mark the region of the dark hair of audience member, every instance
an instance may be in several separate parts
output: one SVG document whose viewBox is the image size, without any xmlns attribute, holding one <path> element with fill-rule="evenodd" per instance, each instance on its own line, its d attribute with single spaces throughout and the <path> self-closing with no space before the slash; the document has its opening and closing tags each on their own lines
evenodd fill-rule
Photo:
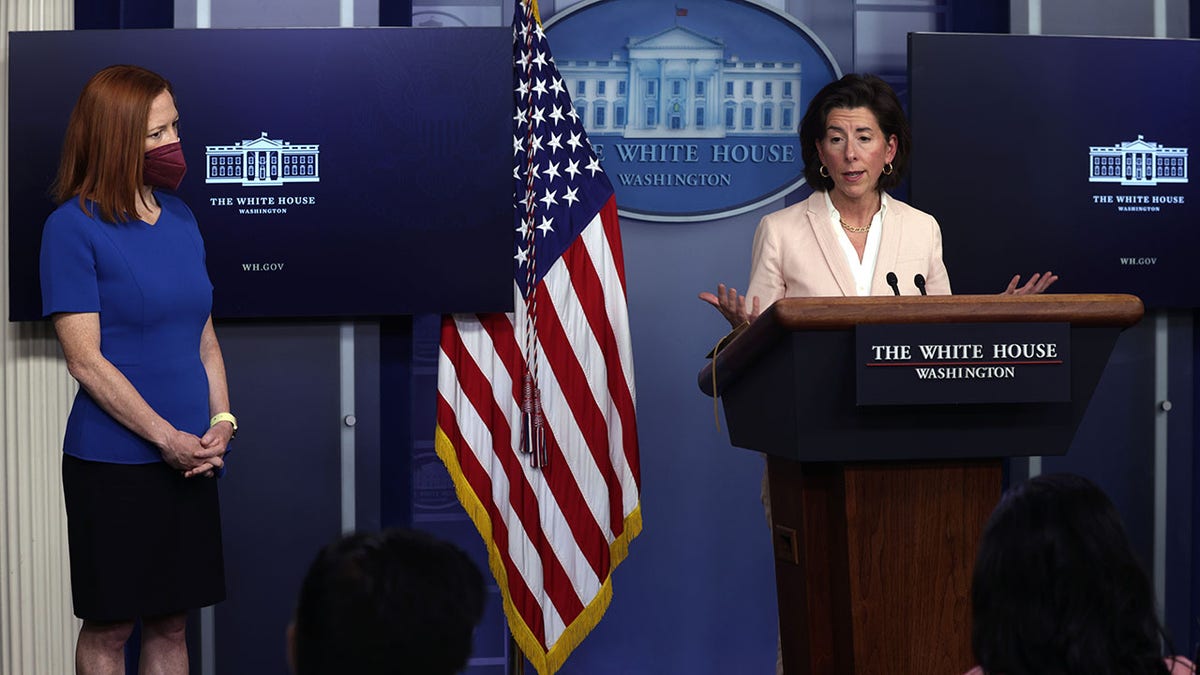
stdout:
<svg viewBox="0 0 1200 675">
<path fill-rule="evenodd" d="M 470 655 L 473 632 L 482 615 L 484 600 L 484 580 L 478 568 L 459 548 L 418 531 L 388 530 L 378 533 L 357 533 L 337 540 L 319 551 L 303 582 L 295 614 L 294 653 L 296 675 L 450 675 L 462 671 Z"/>
<path fill-rule="evenodd" d="M 974 572 L 972 590 L 972 645 L 977 662 L 988 675 L 1116 675 L 1169 674 L 1162 650 L 1170 644 L 1157 617 L 1152 584 L 1135 555 L 1115 507 L 1103 491 L 1085 478 L 1068 474 L 1040 475 L 1006 493 L 985 528 Z"/>
</svg>

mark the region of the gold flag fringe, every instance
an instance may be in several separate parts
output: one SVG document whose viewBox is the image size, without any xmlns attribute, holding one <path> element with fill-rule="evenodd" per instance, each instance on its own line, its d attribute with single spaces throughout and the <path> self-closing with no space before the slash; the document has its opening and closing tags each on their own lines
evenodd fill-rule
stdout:
<svg viewBox="0 0 1200 675">
<path fill-rule="evenodd" d="M 569 624 L 556 642 L 546 651 L 515 608 L 507 581 L 507 577 L 502 558 L 493 538 L 490 519 L 486 509 L 464 476 L 452 443 L 439 425 L 435 433 L 435 448 L 452 478 L 459 501 L 475 525 L 487 547 L 489 567 L 501 590 L 504 612 L 515 642 L 540 675 L 552 675 L 563 666 L 567 658 L 599 622 L 605 613 L 612 599 L 612 573 L 627 556 L 630 544 L 642 530 L 640 502 L 625 519 L 623 534 L 610 544 L 610 565 L 608 574 L 597 594 L 574 621 Z"/>
</svg>

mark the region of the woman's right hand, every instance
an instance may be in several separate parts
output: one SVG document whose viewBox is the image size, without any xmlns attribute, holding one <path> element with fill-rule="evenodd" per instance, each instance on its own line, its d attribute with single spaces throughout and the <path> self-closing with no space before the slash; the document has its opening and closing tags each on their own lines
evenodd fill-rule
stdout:
<svg viewBox="0 0 1200 675">
<path fill-rule="evenodd" d="M 177 430 L 172 430 L 160 450 L 164 460 L 171 467 L 184 473 L 187 478 L 199 475 L 208 475 L 211 471 L 222 468 L 223 464 L 224 447 L 207 448 L 201 443 L 201 439 L 196 435 Z"/>
<path fill-rule="evenodd" d="M 728 288 L 723 284 L 718 284 L 717 293 L 701 292 L 699 298 L 718 309 L 734 329 L 744 323 L 752 322 L 760 313 L 760 302 L 757 296 L 753 297 L 748 310 L 747 305 L 747 298 L 743 295 L 738 294 L 737 290 L 732 287 Z"/>
</svg>

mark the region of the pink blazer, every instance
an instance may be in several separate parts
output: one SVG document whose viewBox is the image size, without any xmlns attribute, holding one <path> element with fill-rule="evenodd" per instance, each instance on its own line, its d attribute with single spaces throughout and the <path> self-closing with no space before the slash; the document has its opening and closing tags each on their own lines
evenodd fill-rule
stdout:
<svg viewBox="0 0 1200 675">
<path fill-rule="evenodd" d="M 815 193 L 804 201 L 767 215 L 761 220 L 754 239 L 750 283 L 745 295 L 750 303 L 756 295 L 763 310 L 782 297 L 853 296 L 857 294 L 853 274 L 834 231 L 829 224 L 830 215 L 823 194 Z M 888 271 L 896 274 L 901 295 L 915 295 L 920 293 L 912 281 L 917 272 L 925 276 L 928 295 L 945 295 L 951 292 L 949 278 L 942 260 L 942 240 L 939 226 L 933 217 L 890 196 L 883 220 L 882 238 L 871 286 L 871 295 L 891 295 L 892 291 L 885 281 Z"/>
</svg>

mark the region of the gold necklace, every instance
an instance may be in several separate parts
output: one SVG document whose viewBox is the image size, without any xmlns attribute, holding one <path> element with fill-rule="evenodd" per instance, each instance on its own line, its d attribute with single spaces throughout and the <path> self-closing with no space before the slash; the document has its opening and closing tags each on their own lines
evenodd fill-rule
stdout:
<svg viewBox="0 0 1200 675">
<path fill-rule="evenodd" d="M 855 233 L 861 233 L 868 232 L 871 227 L 871 221 L 865 227 L 852 227 L 843 218 L 839 216 L 839 220 L 842 228 L 848 232 Z"/>
</svg>

